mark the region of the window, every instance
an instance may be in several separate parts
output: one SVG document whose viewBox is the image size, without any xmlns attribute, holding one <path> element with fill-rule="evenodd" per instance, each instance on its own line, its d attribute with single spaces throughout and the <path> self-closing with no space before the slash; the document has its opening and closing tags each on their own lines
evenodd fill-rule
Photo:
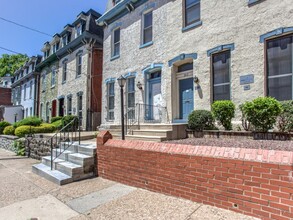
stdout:
<svg viewBox="0 0 293 220">
<path fill-rule="evenodd" d="M 28 108 L 26 108 L 25 113 L 26 111 L 25 116 L 26 117 L 28 117 Z"/>
<path fill-rule="evenodd" d="M 128 119 L 134 119 L 135 117 L 135 78 L 133 77 L 127 79 L 127 101 L 128 115 Z"/>
<path fill-rule="evenodd" d="M 52 70 L 51 79 L 51 87 L 54 87 L 55 86 L 56 74 L 56 70 Z"/>
<path fill-rule="evenodd" d="M 30 116 L 33 116 L 32 109 L 32 107 L 30 107 Z"/>
<path fill-rule="evenodd" d="M 178 72 L 184 72 L 189 70 L 193 70 L 193 63 L 185 63 L 187 64 L 183 64 L 179 66 L 178 67 Z"/>
<path fill-rule="evenodd" d="M 82 98 L 83 96 L 82 95 L 78 95 L 77 98 L 78 99 L 77 102 L 78 116 L 80 120 L 80 125 L 82 125 Z"/>
<path fill-rule="evenodd" d="M 50 111 L 49 106 L 49 102 L 47 102 L 46 105 L 46 122 L 49 122 L 49 109 Z"/>
<path fill-rule="evenodd" d="M 63 83 L 66 82 L 67 76 L 67 62 L 64 62 L 63 65 L 62 80 Z"/>
<path fill-rule="evenodd" d="M 80 24 L 77 26 L 76 27 L 76 38 L 81 35 L 83 30 L 82 29 L 83 27 L 82 26 L 84 25 Z"/>
<path fill-rule="evenodd" d="M 46 74 L 43 74 L 42 77 L 42 91 L 45 91 L 46 89 Z"/>
<path fill-rule="evenodd" d="M 76 66 L 77 64 L 76 71 L 77 76 L 80 76 L 82 72 L 82 54 L 77 54 L 76 61 Z"/>
<path fill-rule="evenodd" d="M 109 83 L 107 85 L 108 103 L 108 120 L 114 120 L 114 112 L 115 100 L 115 96 L 114 87 L 115 83 L 113 82 Z"/>
<path fill-rule="evenodd" d="M 119 56 L 120 54 L 120 28 L 119 28 L 115 30 L 113 36 L 113 40 L 112 53 L 112 57 Z"/>
<path fill-rule="evenodd" d="M 55 53 L 59 48 L 59 43 L 57 43 L 53 45 L 53 52 L 51 53 Z"/>
<path fill-rule="evenodd" d="M 185 27 L 193 24 L 200 21 L 200 0 L 185 0 Z"/>
<path fill-rule="evenodd" d="M 44 59 L 45 59 L 49 56 L 50 50 L 46 50 L 44 53 Z"/>
<path fill-rule="evenodd" d="M 32 99 L 33 87 L 33 81 L 30 81 L 30 89 L 29 98 Z"/>
<path fill-rule="evenodd" d="M 69 96 L 67 98 L 67 111 L 68 115 L 72 115 L 72 98 L 73 97 Z"/>
<path fill-rule="evenodd" d="M 40 117 L 42 120 L 43 112 L 43 103 L 41 103 L 40 108 Z"/>
<path fill-rule="evenodd" d="M 144 44 L 148 43 L 152 41 L 152 28 L 153 18 L 152 11 L 149 12 L 143 15 L 143 44 Z"/>
<path fill-rule="evenodd" d="M 292 90 L 293 54 L 293 35 L 287 36 L 267 41 L 266 43 L 267 47 L 267 92 L 268 96 L 271 96 L 275 98 L 280 101 L 287 100 L 292 100 Z"/>
<path fill-rule="evenodd" d="M 27 86 L 28 85 L 24 84 L 24 100 L 26 100 L 26 92 Z"/>
<path fill-rule="evenodd" d="M 213 86 L 213 101 L 222 100 L 230 100 L 230 49 L 229 51 L 225 51 L 220 53 L 214 54 L 212 56 Z"/>
</svg>

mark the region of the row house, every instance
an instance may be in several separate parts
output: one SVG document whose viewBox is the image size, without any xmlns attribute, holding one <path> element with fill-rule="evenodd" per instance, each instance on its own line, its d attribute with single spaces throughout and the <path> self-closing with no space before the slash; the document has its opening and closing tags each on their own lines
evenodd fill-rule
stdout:
<svg viewBox="0 0 293 220">
<path fill-rule="evenodd" d="M 14 78 L 13 82 L 11 86 L 12 90 L 12 94 L 11 98 L 14 106 L 22 106 L 23 112 L 23 116 L 24 118 L 32 116 L 38 116 L 39 90 L 39 74 L 36 70 L 36 66 L 41 62 L 42 57 L 39 55 L 36 56 L 33 56 L 19 69 L 14 73 Z"/>
<path fill-rule="evenodd" d="M 197 0 L 127 0 L 115 1 L 109 0 L 107 11 L 96 21 L 98 25 L 104 27 L 104 48 L 103 83 L 102 126 L 112 127 L 121 123 L 120 98 L 120 88 L 116 79 L 122 75 L 127 79 L 124 95 L 126 118 L 133 118 L 133 124 L 138 123 L 142 124 L 151 123 L 178 125 L 186 123 L 190 112 L 195 109 L 210 109 L 213 102 L 217 100 L 231 100 L 237 105 L 260 96 L 271 96 L 281 100 L 292 100 L 293 38 L 292 8 L 291 0 L 276 1 L 272 0 L 223 0 L 219 1 Z"/>
<path fill-rule="evenodd" d="M 46 42 L 41 50 L 44 54 L 43 60 L 37 67 L 41 74 L 40 93 L 40 117 L 49 122 L 52 116 L 78 115 L 81 119 L 81 125 L 84 130 L 95 130 L 100 123 L 101 107 L 101 94 L 103 46 L 102 48 L 103 38 L 103 29 L 96 26 L 95 22 L 101 15 L 91 9 L 87 12 L 81 12 L 73 23 L 65 26 L 62 32 L 55 34 L 50 42 Z"/>
</svg>

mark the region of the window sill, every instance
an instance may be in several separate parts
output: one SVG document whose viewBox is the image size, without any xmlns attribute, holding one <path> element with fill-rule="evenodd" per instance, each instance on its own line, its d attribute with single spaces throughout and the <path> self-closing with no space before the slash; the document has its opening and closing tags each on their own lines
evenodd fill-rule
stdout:
<svg viewBox="0 0 293 220">
<path fill-rule="evenodd" d="M 193 29 L 202 25 L 202 21 L 199 21 L 195 23 L 187 26 L 183 28 L 182 27 L 182 32 L 185 32 L 189 30 Z"/>
<path fill-rule="evenodd" d="M 63 80 L 62 85 L 67 83 L 65 82 L 67 81 L 64 81 Z"/>
<path fill-rule="evenodd" d="M 142 49 L 150 46 L 153 45 L 153 41 L 149 41 L 151 42 L 148 42 L 144 44 L 140 45 L 139 49 Z"/>
<path fill-rule="evenodd" d="M 55 87 L 55 85 L 53 85 L 52 84 L 51 89 L 54 89 Z"/>
<path fill-rule="evenodd" d="M 248 0 L 248 6 L 252 6 L 265 0 Z"/>
<path fill-rule="evenodd" d="M 81 78 L 81 73 L 80 75 L 76 75 L 76 79 Z"/>
<path fill-rule="evenodd" d="M 116 60 L 116 59 L 120 58 L 120 55 L 116 55 L 116 56 L 111 57 L 110 61 Z"/>
</svg>

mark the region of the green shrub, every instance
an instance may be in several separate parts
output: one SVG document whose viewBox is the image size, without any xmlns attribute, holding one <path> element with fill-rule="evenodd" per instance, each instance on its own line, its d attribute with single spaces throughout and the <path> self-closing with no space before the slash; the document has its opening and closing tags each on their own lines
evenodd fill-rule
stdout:
<svg viewBox="0 0 293 220">
<path fill-rule="evenodd" d="M 46 123 L 44 123 L 39 126 L 34 127 L 33 130 L 34 133 L 51 133 L 55 131 L 56 129 L 56 127 L 54 125 Z"/>
<path fill-rule="evenodd" d="M 56 128 L 60 130 L 63 126 L 62 122 L 63 124 L 62 120 L 58 120 L 56 121 L 52 122 L 54 123 L 50 123 L 56 127 Z"/>
<path fill-rule="evenodd" d="M 244 110 L 244 104 L 240 104 L 242 105 L 239 105 L 239 108 L 242 114 L 241 118 L 242 124 L 243 129 L 246 131 L 250 131 L 254 128 L 251 127 L 253 127 L 249 121 L 247 120 L 247 116 Z"/>
<path fill-rule="evenodd" d="M 271 130 L 276 122 L 277 117 L 279 116 L 282 111 L 282 107 L 280 103 L 274 98 L 270 97 L 259 97 L 250 102 L 245 102 L 243 105 L 243 111 L 247 118 L 247 119 L 253 126 L 256 131 L 260 131 L 267 132 L 270 128 Z"/>
<path fill-rule="evenodd" d="M 55 123 L 53 122 L 58 121 L 62 119 L 64 117 L 60 116 L 56 116 L 58 117 L 52 117 L 51 119 L 51 123 Z"/>
<path fill-rule="evenodd" d="M 72 128 L 77 129 L 78 125 L 78 117 L 74 115 L 67 115 L 69 116 L 64 116 L 62 119 L 62 126 L 64 127 L 66 126 L 75 119 L 76 119 L 75 123 L 71 124 L 73 125 L 68 126 L 66 130 L 71 130 Z"/>
<path fill-rule="evenodd" d="M 188 128 L 198 131 L 214 129 L 214 120 L 213 116 L 211 112 L 206 110 L 194 110 L 188 117 Z"/>
<path fill-rule="evenodd" d="M 14 141 L 14 150 L 18 156 L 25 156 L 26 149 L 25 146 L 25 140 L 20 140 L 22 139 Z"/>
<path fill-rule="evenodd" d="M 36 117 L 28 117 L 24 119 L 13 124 L 15 125 L 12 125 L 16 128 L 21 126 L 28 125 L 35 126 L 39 126 L 42 122 L 42 120 L 40 118 Z"/>
<path fill-rule="evenodd" d="M 9 122 L 5 121 L 1 121 L 0 124 L 0 134 L 3 134 L 4 128 L 11 125 Z"/>
<path fill-rule="evenodd" d="M 6 127 L 5 128 L 3 132 L 5 135 L 14 135 L 15 129 L 12 125 Z"/>
<path fill-rule="evenodd" d="M 223 100 L 221 101 L 215 101 L 212 105 L 212 112 L 216 120 L 218 120 L 220 123 L 225 129 L 226 130 L 232 130 L 232 119 L 235 115 L 235 106 L 233 102 L 229 100 Z"/>
<path fill-rule="evenodd" d="M 278 129 L 282 132 L 288 131 L 289 132 L 293 130 L 293 100 L 289 100 L 291 101 L 285 101 L 281 102 L 282 107 L 283 111 L 278 117 L 277 120 L 277 125 Z"/>
<path fill-rule="evenodd" d="M 15 129 L 15 135 L 19 137 L 25 137 L 25 135 L 32 133 L 34 133 L 34 128 L 33 126 L 23 125 L 25 126 L 20 126 Z"/>
</svg>

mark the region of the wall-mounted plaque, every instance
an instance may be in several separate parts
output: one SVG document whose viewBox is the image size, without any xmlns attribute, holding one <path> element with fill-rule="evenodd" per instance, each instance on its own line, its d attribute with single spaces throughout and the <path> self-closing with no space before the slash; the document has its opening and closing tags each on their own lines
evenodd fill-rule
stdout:
<svg viewBox="0 0 293 220">
<path fill-rule="evenodd" d="M 249 74 L 249 75 L 240 76 L 240 85 L 242 85 L 254 83 L 254 75 L 253 74 Z"/>
<path fill-rule="evenodd" d="M 250 85 L 245 85 L 244 87 L 244 91 L 250 90 L 251 89 Z"/>
</svg>

